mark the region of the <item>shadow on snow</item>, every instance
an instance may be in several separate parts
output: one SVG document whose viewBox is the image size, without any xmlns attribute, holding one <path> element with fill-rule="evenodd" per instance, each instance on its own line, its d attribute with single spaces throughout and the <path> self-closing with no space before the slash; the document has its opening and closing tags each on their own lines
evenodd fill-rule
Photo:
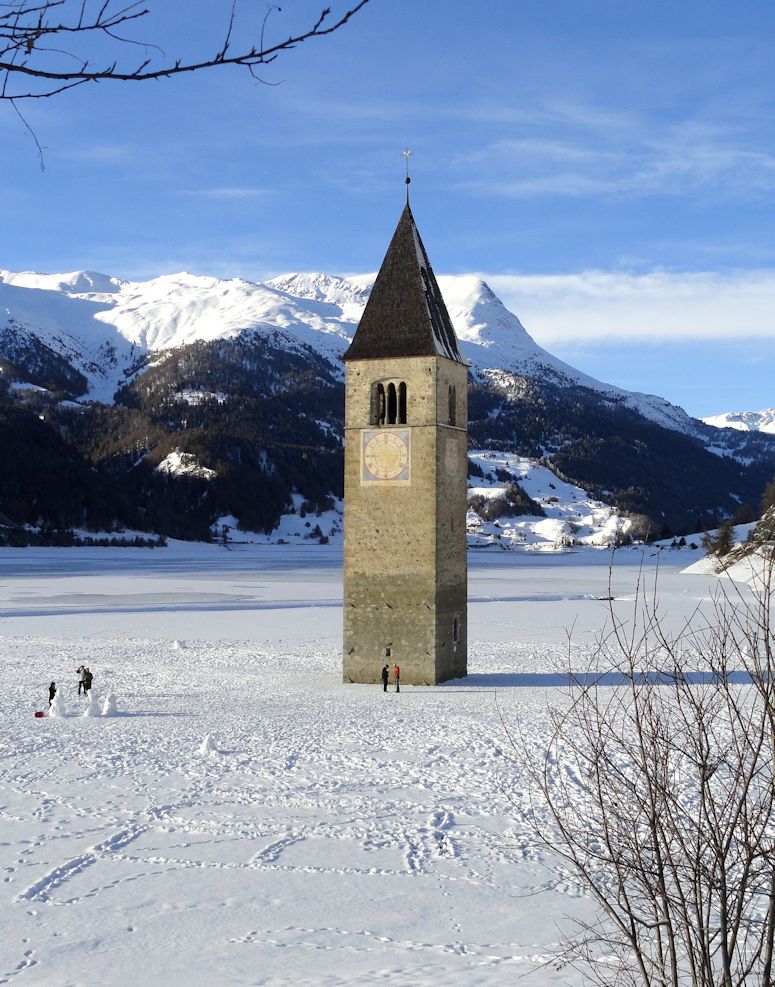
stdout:
<svg viewBox="0 0 775 987">
<path fill-rule="evenodd" d="M 632 676 L 615 671 L 598 673 L 590 672 L 586 673 L 540 672 L 510 673 L 506 672 L 469 674 L 466 678 L 453 680 L 443 684 L 444 689 L 481 689 L 542 687 L 546 688 L 599 687 L 620 687 L 633 683 L 640 684 L 675 685 L 682 684 L 702 686 L 719 683 L 722 678 L 711 672 L 689 671 L 677 673 L 670 671 L 653 671 Z M 750 685 L 755 680 L 747 671 L 741 670 L 728 673 L 725 680 L 732 685 Z"/>
</svg>

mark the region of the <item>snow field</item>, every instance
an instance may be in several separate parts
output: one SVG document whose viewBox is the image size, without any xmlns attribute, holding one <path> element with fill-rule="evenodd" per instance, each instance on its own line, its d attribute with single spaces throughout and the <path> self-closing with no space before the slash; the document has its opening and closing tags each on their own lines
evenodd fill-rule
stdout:
<svg viewBox="0 0 775 987">
<path fill-rule="evenodd" d="M 515 770 L 496 728 L 492 691 L 458 688 L 383 694 L 378 688 L 337 686 L 339 655 L 308 642 L 294 653 L 267 655 L 246 644 L 211 643 L 175 650 L 167 642 L 135 641 L 129 666 L 126 640 L 99 641 L 101 681 L 121 681 L 128 711 L 106 722 L 74 715 L 87 705 L 58 673 L 70 717 L 34 722 L 24 688 L 18 686 L 2 717 L 18 739 L 2 767 L 4 926 L 13 930 L 0 953 L 6 978 L 31 940 L 42 979 L 52 974 L 52 962 L 96 983 L 108 956 L 120 983 L 134 983 L 145 968 L 154 982 L 181 976 L 193 944 L 206 939 L 209 945 L 197 962 L 199 983 L 254 982 L 255 971 L 278 983 L 291 962 L 295 979 L 323 975 L 335 983 L 382 976 L 405 983 L 428 981 L 439 975 L 469 983 L 472 970 L 525 969 L 546 944 L 526 930 L 517 888 L 547 880 L 539 861 L 522 861 L 504 787 Z M 30 677 L 29 640 L 5 640 L 5 658 L 14 679 Z M 36 666 L 62 663 L 60 641 L 36 640 Z"/>
<path fill-rule="evenodd" d="M 6 577 L 0 589 L 0 647 L 7 684 L 0 697 L 0 983 L 90 983 L 136 983 L 501 984 L 525 975 L 529 984 L 579 984 L 577 973 L 545 967 L 568 916 L 590 917 L 590 905 L 567 874 L 535 847 L 521 814 L 529 805 L 529 787 L 503 726 L 516 723 L 541 746 L 548 729 L 547 704 L 563 682 L 555 663 L 565 651 L 565 629 L 575 623 L 576 655 L 584 662 L 604 615 L 608 575 L 598 553 L 542 559 L 506 553 L 471 561 L 471 675 L 445 687 L 382 693 L 381 686 L 343 686 L 340 681 L 340 558 L 333 548 L 174 546 L 167 550 L 25 550 L 2 555 Z M 684 577 L 667 568 L 664 591 L 678 620 L 710 591 L 712 577 Z M 93 691 L 101 706 L 112 691 L 119 702 L 115 717 L 83 717 L 74 670 L 84 660 L 95 673 Z M 68 716 L 34 720 L 52 678 L 57 682 Z M 614 572 L 617 595 L 628 608 L 637 565 L 624 564 Z"/>
</svg>

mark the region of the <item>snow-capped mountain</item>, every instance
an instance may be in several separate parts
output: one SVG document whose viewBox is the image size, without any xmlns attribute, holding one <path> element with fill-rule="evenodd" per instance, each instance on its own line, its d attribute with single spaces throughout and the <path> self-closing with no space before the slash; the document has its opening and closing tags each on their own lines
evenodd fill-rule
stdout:
<svg viewBox="0 0 775 987">
<path fill-rule="evenodd" d="M 745 432 L 757 431 L 775 434 L 775 409 L 767 409 L 758 411 L 729 412 L 714 416 L 708 417 L 702 419 L 706 424 L 718 428 L 730 428 Z"/>
<path fill-rule="evenodd" d="M 42 460 L 55 452 L 79 496 L 68 517 L 94 514 L 92 505 L 122 504 L 129 525 L 193 538 L 208 530 L 212 517 L 233 515 L 254 530 L 271 530 L 295 497 L 319 510 L 341 495 L 342 356 L 357 327 L 376 275 L 289 274 L 261 283 L 180 273 L 135 283 L 89 271 L 50 275 L 0 271 L 0 440 L 18 451 L 40 441 Z M 469 435 L 473 447 L 539 460 L 558 476 L 623 513 L 647 515 L 653 532 L 693 530 L 758 502 L 775 469 L 775 438 L 760 431 L 711 427 L 660 397 L 630 392 L 587 376 L 542 349 L 484 282 L 474 275 L 437 278 L 464 355 L 470 364 Z M 55 491 L 45 489 L 42 474 L 8 481 L 8 492 L 29 490 L 13 510 L 17 517 L 45 517 L 40 498 L 52 497 L 47 514 L 58 514 Z M 197 465 L 197 476 L 155 467 L 181 459 Z M 95 468 L 105 489 L 96 498 L 91 491 Z M 17 454 L 14 469 L 25 467 Z"/>
<path fill-rule="evenodd" d="M 202 341 L 231 338 L 243 331 L 281 329 L 301 343 L 310 345 L 328 359 L 338 359 L 347 347 L 363 311 L 374 275 L 345 278 L 316 273 L 286 275 L 261 284 L 235 278 L 227 280 L 181 273 L 135 283 L 88 271 L 49 275 L 0 271 L 0 314 L 27 338 L 34 337 L 86 376 L 88 391 L 81 397 L 107 401 L 140 355 Z M 536 344 L 519 321 L 480 278 L 463 275 L 438 279 L 465 356 L 474 370 L 492 380 L 503 372 L 550 380 L 559 385 L 576 384 L 596 390 L 669 428 L 691 429 L 693 420 L 681 409 L 656 396 L 633 393 L 596 380 L 570 367 Z"/>
<path fill-rule="evenodd" d="M 181 273 L 133 283 L 88 270 L 54 275 L 0 271 L 0 333 L 10 327 L 19 335 L 44 345 L 86 377 L 87 390 L 73 396 L 108 402 L 119 385 L 136 367 L 142 355 L 197 342 L 231 338 L 246 330 L 269 331 L 278 329 L 336 362 L 348 346 L 363 311 L 375 274 L 342 278 L 319 273 L 289 274 L 260 284 L 241 279 L 222 279 Z M 486 284 L 476 276 L 440 276 L 439 283 L 463 351 L 474 372 L 507 390 L 512 384 L 509 375 L 548 380 L 560 386 L 581 385 L 664 426 L 696 435 L 697 423 L 680 408 L 659 397 L 626 391 L 581 373 L 541 348 Z M 0 342 L 0 359 L 5 356 Z"/>
<path fill-rule="evenodd" d="M 148 354 L 203 341 L 232 338 L 246 330 L 285 331 L 290 346 L 294 340 L 312 346 L 328 358 L 336 358 L 345 350 L 368 296 L 360 289 L 341 280 L 317 276 L 322 283 L 329 281 L 330 302 L 313 296 L 293 295 L 281 286 L 294 279 L 280 279 L 277 283 L 258 284 L 239 279 L 224 280 L 181 273 L 139 282 L 128 282 L 92 272 L 51 275 L 0 271 L 0 333 L 5 332 L 7 346 L 11 336 L 35 341 L 65 360 L 86 377 L 86 389 L 72 396 L 110 402 L 117 388 Z M 302 279 L 306 291 L 313 293 L 316 275 Z M 0 360 L 7 355 L 0 336 Z"/>
<path fill-rule="evenodd" d="M 543 379 L 563 387 L 577 385 L 600 393 L 608 400 L 621 404 L 665 427 L 696 432 L 694 420 L 681 408 L 658 396 L 627 391 L 610 384 L 601 382 L 579 371 L 550 354 L 533 340 L 516 315 L 509 311 L 487 284 L 477 276 L 441 276 L 438 280 L 463 351 L 473 369 L 495 383 L 505 372 L 534 379 Z"/>
</svg>

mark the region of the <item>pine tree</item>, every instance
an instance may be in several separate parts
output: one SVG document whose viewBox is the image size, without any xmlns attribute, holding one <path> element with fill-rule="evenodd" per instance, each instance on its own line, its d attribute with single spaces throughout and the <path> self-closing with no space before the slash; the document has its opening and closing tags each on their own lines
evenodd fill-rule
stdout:
<svg viewBox="0 0 775 987">
<path fill-rule="evenodd" d="M 766 513 L 767 510 L 775 505 L 775 476 L 767 486 L 764 491 L 762 498 L 762 514 Z"/>
<path fill-rule="evenodd" d="M 720 523 L 715 532 L 706 532 L 702 538 L 702 545 L 706 552 L 721 558 L 729 554 L 733 547 L 734 543 L 734 534 L 733 523 L 730 518 Z"/>
</svg>

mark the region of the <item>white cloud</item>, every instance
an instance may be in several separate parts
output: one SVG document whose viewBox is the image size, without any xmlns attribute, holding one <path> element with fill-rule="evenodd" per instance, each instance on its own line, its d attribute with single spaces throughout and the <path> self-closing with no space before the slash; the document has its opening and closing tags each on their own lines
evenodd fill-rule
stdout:
<svg viewBox="0 0 775 987">
<path fill-rule="evenodd" d="M 227 186 L 199 189 L 183 190 L 182 194 L 187 195 L 218 200 L 237 200 L 259 198 L 263 198 L 270 194 L 269 190 L 260 188 L 239 186 Z"/>
<path fill-rule="evenodd" d="M 704 340 L 775 339 L 775 269 L 732 272 L 667 272 L 658 270 L 642 274 L 616 273 L 592 270 L 574 274 L 542 275 L 480 274 L 540 344 L 614 340 L 618 343 L 653 341 Z"/>
<path fill-rule="evenodd" d="M 724 195 L 758 195 L 775 188 L 775 156 L 767 139 L 753 132 L 743 133 L 737 125 L 698 116 L 668 122 L 651 120 L 647 116 L 594 113 L 579 106 L 552 107 L 543 123 L 536 121 L 527 134 L 521 133 L 485 142 L 475 150 L 458 155 L 452 165 L 458 177 L 454 187 L 481 195 L 523 198 L 547 195 L 582 196 L 599 195 L 637 197 L 659 195 L 678 196 L 715 190 Z"/>
<path fill-rule="evenodd" d="M 57 149 L 57 154 L 63 158 L 80 162 L 102 165 L 137 161 L 140 151 L 131 145 L 122 143 L 93 143 L 88 145 L 66 148 L 61 150 Z"/>
</svg>

